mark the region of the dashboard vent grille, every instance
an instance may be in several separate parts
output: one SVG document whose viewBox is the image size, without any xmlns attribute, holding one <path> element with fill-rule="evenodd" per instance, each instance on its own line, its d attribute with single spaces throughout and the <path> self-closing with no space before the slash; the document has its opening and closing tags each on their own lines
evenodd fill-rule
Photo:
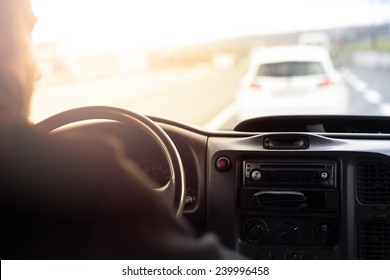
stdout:
<svg viewBox="0 0 390 280">
<path fill-rule="evenodd" d="M 359 200 L 363 203 L 374 204 L 385 204 L 390 203 L 390 168 L 379 163 L 367 162 L 363 163 L 359 163 L 357 167 L 357 192 Z"/>
<path fill-rule="evenodd" d="M 377 259 L 390 260 L 390 222 L 362 222 L 358 228 L 358 259 L 372 260 Z"/>
</svg>

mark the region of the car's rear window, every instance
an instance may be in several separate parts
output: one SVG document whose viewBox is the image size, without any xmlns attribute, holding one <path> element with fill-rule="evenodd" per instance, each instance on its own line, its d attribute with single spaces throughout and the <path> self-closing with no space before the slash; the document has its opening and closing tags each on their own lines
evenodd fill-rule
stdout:
<svg viewBox="0 0 390 280">
<path fill-rule="evenodd" d="M 264 64 L 260 65 L 257 74 L 257 76 L 284 77 L 294 76 L 298 76 L 315 75 L 324 74 L 324 68 L 320 62 L 281 62 L 279 63 L 272 63 Z"/>
</svg>

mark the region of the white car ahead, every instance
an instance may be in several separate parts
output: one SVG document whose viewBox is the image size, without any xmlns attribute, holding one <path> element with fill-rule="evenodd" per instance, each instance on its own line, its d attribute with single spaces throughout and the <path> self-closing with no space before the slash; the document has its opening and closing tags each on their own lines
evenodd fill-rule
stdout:
<svg viewBox="0 0 390 280">
<path fill-rule="evenodd" d="M 253 51 L 249 59 L 249 67 L 241 82 L 240 88 L 236 96 L 236 102 L 239 119 L 244 119 L 268 115 L 289 114 L 344 114 L 348 112 L 349 102 L 349 93 L 339 73 L 335 70 L 329 54 L 326 49 L 320 47 L 298 46 L 279 46 L 260 49 Z"/>
</svg>

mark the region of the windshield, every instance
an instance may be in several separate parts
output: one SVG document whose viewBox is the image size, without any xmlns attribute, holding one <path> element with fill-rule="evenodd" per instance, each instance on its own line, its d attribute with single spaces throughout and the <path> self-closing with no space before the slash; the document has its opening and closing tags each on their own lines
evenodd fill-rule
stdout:
<svg viewBox="0 0 390 280">
<path fill-rule="evenodd" d="M 33 33 L 42 79 L 38 82 L 29 117 L 35 123 L 59 112 L 76 107 L 95 105 L 109 105 L 136 111 L 143 114 L 167 118 L 210 129 L 231 129 L 239 122 L 245 119 L 268 115 L 321 114 L 351 114 L 390 115 L 390 0 L 276 0 L 272 1 L 252 0 L 213 1 L 209 0 L 182 1 L 178 0 L 153 1 L 93 0 L 31 0 L 38 22 Z M 299 77 L 299 81 L 269 81 L 268 77 Z"/>
</svg>

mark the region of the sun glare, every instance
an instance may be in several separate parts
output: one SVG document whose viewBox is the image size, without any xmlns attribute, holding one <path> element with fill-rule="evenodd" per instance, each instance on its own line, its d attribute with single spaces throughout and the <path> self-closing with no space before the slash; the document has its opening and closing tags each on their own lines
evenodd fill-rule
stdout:
<svg viewBox="0 0 390 280">
<path fill-rule="evenodd" d="M 334 25 L 347 25 L 357 21 L 373 21 L 364 15 L 368 5 L 359 5 L 360 1 L 336 1 L 330 0 L 321 2 L 305 0 L 290 1 L 276 0 L 272 1 L 252 0 L 235 1 L 205 0 L 188 1 L 174 0 L 157 1 L 151 0 L 134 1 L 116 0 L 32 0 L 33 7 L 39 19 L 33 36 L 38 43 L 42 42 L 59 43 L 64 55 L 73 55 L 132 50 L 143 48 L 151 48 L 198 43 L 232 36 L 300 30 L 311 28 L 324 28 Z M 351 3 L 354 4 L 353 14 L 346 15 Z"/>
<path fill-rule="evenodd" d="M 205 6 L 195 2 L 190 2 L 173 0 L 163 1 L 127 1 L 113 0 L 109 1 L 77 0 L 58 1 L 52 0 L 32 0 L 34 10 L 39 20 L 33 35 L 37 42 L 53 42 L 61 44 L 63 52 L 70 54 L 79 54 L 110 51 L 120 51 L 144 48 L 151 48 L 198 43 L 222 37 L 231 34 L 224 34 L 224 27 L 213 28 L 211 22 L 217 18 L 212 13 L 213 9 L 208 10 Z"/>
</svg>

